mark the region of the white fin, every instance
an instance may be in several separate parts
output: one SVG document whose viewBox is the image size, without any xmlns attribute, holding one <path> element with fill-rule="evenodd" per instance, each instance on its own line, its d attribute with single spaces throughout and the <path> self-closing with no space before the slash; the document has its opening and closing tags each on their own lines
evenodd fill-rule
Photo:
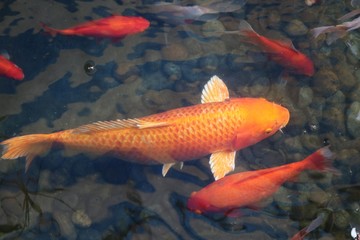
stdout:
<svg viewBox="0 0 360 240">
<path fill-rule="evenodd" d="M 240 32 L 245 31 L 249 31 L 253 32 L 257 34 L 257 33 L 251 26 L 247 21 L 243 20 L 241 20 L 239 24 L 239 30 Z"/>
<path fill-rule="evenodd" d="M 201 103 L 218 102 L 222 102 L 229 98 L 229 94 L 227 86 L 224 83 L 220 78 L 215 75 L 207 82 L 207 83 L 204 87 L 201 98 Z"/>
<path fill-rule="evenodd" d="M 210 163 L 211 170 L 215 179 L 216 180 L 217 180 L 225 176 L 229 172 L 234 170 L 235 166 L 235 157 L 236 151 L 225 151 L 221 152 L 213 153 L 210 158 L 209 165 Z"/>
<path fill-rule="evenodd" d="M 151 128 L 168 126 L 170 124 L 166 122 L 150 122 L 138 119 L 134 118 L 136 119 L 128 119 L 109 121 L 101 121 L 81 126 L 77 128 L 73 129 L 73 133 L 90 133 L 104 131 L 117 129 L 122 128 L 136 128 L 140 129 Z"/>
<path fill-rule="evenodd" d="M 165 177 L 168 171 L 175 163 L 166 163 L 163 165 L 162 172 L 163 177 Z"/>
</svg>

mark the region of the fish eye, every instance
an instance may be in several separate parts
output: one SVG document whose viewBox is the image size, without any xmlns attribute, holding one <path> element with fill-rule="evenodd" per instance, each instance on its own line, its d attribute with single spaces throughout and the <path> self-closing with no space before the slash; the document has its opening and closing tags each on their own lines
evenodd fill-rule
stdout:
<svg viewBox="0 0 360 240">
<path fill-rule="evenodd" d="M 270 134 L 272 132 L 272 128 L 267 128 L 265 131 L 266 134 Z"/>
</svg>

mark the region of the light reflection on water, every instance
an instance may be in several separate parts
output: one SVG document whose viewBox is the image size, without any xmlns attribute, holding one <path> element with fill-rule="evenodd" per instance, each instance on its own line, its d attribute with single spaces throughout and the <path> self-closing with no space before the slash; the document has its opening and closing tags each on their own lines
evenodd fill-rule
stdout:
<svg viewBox="0 0 360 240">
<path fill-rule="evenodd" d="M 160 166 L 146 166 L 130 163 L 109 157 L 96 157 L 54 150 L 46 156 L 36 158 L 28 172 L 24 175 L 24 160 L 0 161 L 0 237 L 4 239 L 148 239 L 288 239 L 321 213 L 326 216 L 323 224 L 309 236 L 313 239 L 327 237 L 335 239 L 350 238 L 350 227 L 359 224 L 358 159 L 358 127 L 350 116 L 354 115 L 356 120 L 360 110 L 358 106 L 359 63 L 356 50 L 359 43 L 357 33 L 353 33 L 329 46 L 322 39 L 314 41 L 308 33 L 296 35 L 289 29 L 294 20 L 300 20 L 306 28 L 336 24 L 336 18 L 352 10 L 348 3 L 329 1 L 308 8 L 303 1 L 250 1 L 241 9 L 231 13 L 222 13 L 209 21 L 175 25 L 156 19 L 156 15 L 140 7 L 152 1 L 128 1 L 34 1 L 19 0 L 1 3 L 1 30 L 0 45 L 25 72 L 25 80 L 21 82 L 5 79 L 0 80 L 0 136 L 2 140 L 16 135 L 50 132 L 71 128 L 94 121 L 138 117 L 179 107 L 200 103 L 200 93 L 204 84 L 215 74 L 221 76 L 233 96 L 264 97 L 288 107 L 292 118 L 284 131 L 238 153 L 235 172 L 276 166 L 302 159 L 311 152 L 329 142 L 337 155 L 334 165 L 343 175 L 307 173 L 301 175 L 297 181 L 287 183 L 259 209 L 243 209 L 241 217 L 233 219 L 220 216 L 200 216 L 186 210 L 186 202 L 190 194 L 213 181 L 207 158 L 186 163 L 182 170 L 176 165 L 163 179 Z M 312 78 L 284 73 L 282 68 L 270 61 L 261 53 L 239 42 L 238 36 L 232 34 L 216 35 L 210 33 L 226 30 L 236 30 L 239 20 L 246 18 L 256 30 L 267 36 L 292 39 L 295 46 L 310 57 L 316 66 L 316 73 Z M 143 33 L 127 37 L 116 43 L 85 38 L 60 36 L 53 38 L 42 31 L 38 22 L 45 22 L 59 28 L 71 26 L 83 21 L 113 14 L 140 15 L 151 20 L 151 27 Z M 96 71 L 88 73 L 83 69 L 88 63 L 95 64 Z"/>
</svg>

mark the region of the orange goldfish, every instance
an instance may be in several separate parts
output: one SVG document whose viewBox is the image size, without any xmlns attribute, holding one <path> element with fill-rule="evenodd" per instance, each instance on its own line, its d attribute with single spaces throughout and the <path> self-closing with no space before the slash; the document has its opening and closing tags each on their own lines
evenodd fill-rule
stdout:
<svg viewBox="0 0 360 240">
<path fill-rule="evenodd" d="M 283 183 L 292 179 L 293 179 L 303 171 L 308 169 L 317 170 L 325 170 L 329 161 L 335 156 L 328 147 L 324 147 L 314 153 L 301 161 L 277 167 L 253 171 L 248 171 L 230 175 L 212 183 L 197 192 L 193 192 L 187 203 L 188 209 L 199 214 L 201 213 L 218 212 L 230 215 L 238 209 L 238 208 L 246 206 L 253 206 L 270 196 L 274 194 Z"/>
<path fill-rule="evenodd" d="M 240 22 L 239 30 L 239 34 L 247 38 L 243 41 L 254 45 L 260 48 L 263 52 L 267 53 L 270 59 L 284 67 L 291 72 L 298 74 L 303 74 L 307 76 L 312 76 L 314 73 L 314 66 L 312 61 L 305 55 L 295 49 L 291 42 L 281 41 L 267 38 L 259 34 L 253 30 L 249 23 L 244 20 Z"/>
<path fill-rule="evenodd" d="M 17 80 L 23 80 L 24 76 L 22 69 L 12 62 L 4 57 L 0 55 L 0 75 Z"/>
<path fill-rule="evenodd" d="M 289 112 L 286 108 L 261 98 L 229 98 L 229 93 L 227 87 L 219 77 L 213 76 L 210 81 L 206 84 L 202 93 L 202 104 L 179 108 L 160 113 L 139 118 L 97 122 L 71 129 L 48 134 L 35 134 L 16 137 L 0 142 L 4 147 L 2 159 L 13 159 L 26 156 L 26 170 L 35 156 L 46 153 L 53 143 L 60 143 L 67 148 L 91 153 L 102 154 L 109 153 L 122 159 L 145 164 L 164 164 L 162 172 L 164 176 L 174 163 L 197 159 L 210 154 L 210 160 L 211 170 L 216 180 L 234 169 L 236 151 L 258 142 L 272 135 L 285 126 L 289 120 Z"/>
<path fill-rule="evenodd" d="M 145 30 L 150 26 L 150 22 L 144 18 L 136 16 L 120 16 L 112 15 L 114 16 L 107 17 L 100 19 L 92 21 L 87 22 L 73 27 L 61 30 L 51 28 L 46 25 L 41 23 L 45 31 L 49 32 L 53 35 L 59 34 L 66 35 L 71 35 L 91 37 L 108 38 L 115 40 L 120 39 L 128 35 L 135 34 L 141 32 Z"/>
</svg>

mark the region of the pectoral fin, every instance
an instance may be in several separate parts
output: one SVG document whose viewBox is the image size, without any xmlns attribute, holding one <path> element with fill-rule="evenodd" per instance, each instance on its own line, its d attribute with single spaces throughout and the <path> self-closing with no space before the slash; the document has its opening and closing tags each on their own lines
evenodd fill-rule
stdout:
<svg viewBox="0 0 360 240">
<path fill-rule="evenodd" d="M 217 152 L 212 154 L 210 158 L 209 165 L 210 163 L 211 170 L 215 179 L 216 180 L 217 180 L 225 176 L 229 172 L 234 170 L 235 166 L 235 157 L 236 151 L 225 151 L 221 152 Z"/>
</svg>

